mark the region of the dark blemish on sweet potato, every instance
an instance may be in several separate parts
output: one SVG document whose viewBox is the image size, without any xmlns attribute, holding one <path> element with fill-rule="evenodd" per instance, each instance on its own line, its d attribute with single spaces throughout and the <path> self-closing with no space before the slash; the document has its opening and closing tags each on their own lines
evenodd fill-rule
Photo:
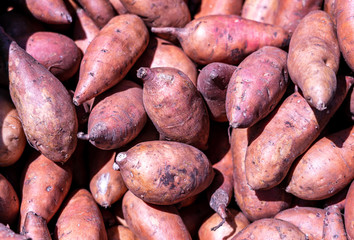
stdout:
<svg viewBox="0 0 354 240">
<path fill-rule="evenodd" d="M 160 181 L 164 186 L 168 186 L 171 182 L 173 185 L 174 181 L 174 177 L 176 176 L 176 174 L 170 173 L 170 170 L 171 166 L 169 165 L 167 165 L 164 172 L 165 174 L 161 176 Z"/>
<path fill-rule="evenodd" d="M 293 124 L 288 121 L 285 121 L 285 126 L 291 128 L 295 127 L 294 126 Z"/>
</svg>

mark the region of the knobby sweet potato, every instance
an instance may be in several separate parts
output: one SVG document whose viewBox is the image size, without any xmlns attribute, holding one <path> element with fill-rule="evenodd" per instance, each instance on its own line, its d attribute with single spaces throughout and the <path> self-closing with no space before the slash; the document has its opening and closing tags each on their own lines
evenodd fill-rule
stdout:
<svg viewBox="0 0 354 240">
<path fill-rule="evenodd" d="M 181 240 L 192 239 L 175 206 L 172 205 L 168 206 L 161 206 L 150 204 L 137 197 L 130 191 L 129 191 L 124 195 L 122 203 L 123 213 L 129 227 L 134 234 L 140 239 L 146 240 L 171 239 Z"/>
<path fill-rule="evenodd" d="M 128 151 L 117 154 L 114 167 L 119 169 L 122 175 L 124 181 L 128 189 L 137 196 L 147 202 L 159 205 L 169 205 L 177 203 L 199 193 L 207 188 L 211 183 L 214 176 L 214 172 L 211 164 L 204 154 L 198 149 L 190 145 L 178 142 L 168 141 L 147 141 L 138 144 L 128 150 Z"/>
<path fill-rule="evenodd" d="M 78 0 L 79 3 L 82 7 L 95 22 L 98 27 L 101 28 L 105 26 L 109 21 L 111 19 L 115 16 L 117 15 L 109 1 L 110 0 Z"/>
<path fill-rule="evenodd" d="M 324 210 L 326 211 L 324 220 L 323 229 L 323 234 L 322 239 L 325 240 L 330 240 L 334 239 L 343 240 L 347 240 L 347 237 L 344 225 L 342 214 L 338 206 L 333 205 L 333 206 L 328 207 Z"/>
<path fill-rule="evenodd" d="M 218 62 L 214 62 L 209 64 L 208 64 L 201 69 L 198 75 L 197 82 L 197 89 L 202 95 L 207 105 L 210 112 L 210 116 L 212 120 L 220 122 L 228 122 L 226 114 L 225 104 L 227 88 L 231 77 L 233 73 L 237 68 L 237 66 L 229 64 Z"/>
<path fill-rule="evenodd" d="M 333 98 L 336 91 L 337 83 L 336 75 L 339 69 L 340 51 L 334 25 L 328 14 L 320 10 L 310 12 L 301 20 L 293 34 L 289 46 L 288 64 L 287 64 L 291 80 L 301 89 L 304 96 L 311 105 L 319 110 L 324 110 Z"/>
<path fill-rule="evenodd" d="M 65 162 L 71 155 L 74 151 L 77 143 L 77 136 L 78 122 L 74 105 L 72 104 L 70 94 L 64 86 L 55 76 L 39 63 L 16 43 L 10 39 L 8 35 L 1 29 L 0 34 L 1 50 L 4 55 L 8 56 L 8 67 L 10 86 L 10 94 L 19 116 L 27 139 L 31 146 L 53 161 Z"/>
<path fill-rule="evenodd" d="M 143 103 L 143 92 L 142 87 L 134 82 L 127 80 L 123 80 L 116 85 L 95 98 L 94 104 L 89 116 L 88 123 L 88 133 L 86 134 L 79 132 L 78 137 L 81 139 L 89 140 L 91 144 L 103 150 L 109 150 L 118 148 L 123 146 L 134 139 L 141 131 L 146 123 L 147 119 L 147 115 Z"/>
<path fill-rule="evenodd" d="M 278 48 L 270 46 L 266 46 L 251 54 L 242 61 L 234 72 L 230 79 L 227 89 L 225 104 L 226 104 L 226 112 L 229 123 L 233 128 L 241 127 L 246 128 L 251 126 L 269 114 L 277 105 L 285 93 L 289 82 L 286 63 L 288 53 Z"/>
<path fill-rule="evenodd" d="M 22 229 L 21 230 L 21 234 L 34 240 L 34 239 L 43 240 L 50 240 L 52 239 L 47 225 L 47 221 L 42 217 L 35 213 L 31 211 L 26 214 L 26 216 L 25 221 Z"/>
<path fill-rule="evenodd" d="M 251 141 L 247 150 L 245 163 L 247 180 L 248 184 L 254 189 L 265 189 L 273 187 L 279 184 L 285 177 L 295 159 L 305 152 L 320 134 L 322 130 L 327 124 L 336 111 L 342 103 L 350 87 L 353 83 L 352 79 L 339 77 L 338 80 L 337 90 L 335 96 L 325 111 L 320 111 L 311 107 L 305 98 L 296 92 L 287 97 L 278 108 L 274 110 L 274 113 L 269 116 L 268 122 L 261 133 Z"/>
<path fill-rule="evenodd" d="M 108 239 L 102 216 L 100 211 L 90 192 L 85 189 L 79 189 L 72 192 L 65 202 L 59 215 L 55 227 L 54 238 L 60 240 L 85 239 L 106 240 Z"/>
<path fill-rule="evenodd" d="M 246 0 L 243 4 L 242 10 L 241 17 L 252 20 L 256 21 L 270 24 L 274 24 L 277 15 L 278 9 L 279 6 L 281 1 L 279 0 Z"/>
<path fill-rule="evenodd" d="M 73 101 L 75 105 L 80 105 L 84 102 L 93 98 L 116 84 L 123 79 L 133 65 L 147 47 L 149 38 L 149 33 L 143 21 L 138 16 L 131 14 L 124 14 L 112 18 L 91 42 L 84 55 L 80 66 L 79 81 L 76 87 Z"/>
<path fill-rule="evenodd" d="M 289 177 L 290 179 L 286 191 L 302 199 L 313 200 L 320 200 L 328 198 L 345 188 L 354 178 L 354 126 L 348 128 L 322 138 L 316 142 L 307 150 L 305 154 L 296 161 Z"/>
<path fill-rule="evenodd" d="M 201 3 L 199 11 L 194 15 L 194 19 L 209 15 L 240 15 L 243 3 L 243 0 L 202 0 Z"/>
<path fill-rule="evenodd" d="M 19 213 L 20 205 L 19 199 L 17 194 L 15 190 L 9 181 L 1 174 L 0 175 L 0 222 L 4 224 L 10 224 L 10 225 L 14 224 L 17 219 Z"/>
<path fill-rule="evenodd" d="M 347 193 L 345 206 L 344 213 L 344 222 L 348 240 L 353 240 L 354 238 L 354 181 L 351 182 L 353 183 L 351 183 Z"/>
<path fill-rule="evenodd" d="M 159 132 L 161 140 L 168 140 L 181 142 L 189 144 L 203 150 L 207 149 L 207 143 L 209 135 L 210 122 L 207 109 L 202 97 L 186 74 L 174 68 L 161 67 L 157 68 L 145 68 L 143 67 L 138 70 L 137 77 L 143 80 L 143 102 L 147 114 L 152 121 Z"/>
<path fill-rule="evenodd" d="M 182 28 L 164 27 L 158 28 L 154 27 L 150 29 L 154 33 L 164 33 L 176 36 L 186 54 L 195 62 L 199 64 L 208 64 L 214 62 L 222 62 L 230 64 L 239 64 L 246 56 L 264 46 L 269 46 L 284 47 L 288 45 L 289 41 L 289 36 L 287 32 L 280 27 L 269 24 L 262 23 L 251 20 L 245 19 L 237 15 L 209 15 L 193 20 Z"/>
</svg>

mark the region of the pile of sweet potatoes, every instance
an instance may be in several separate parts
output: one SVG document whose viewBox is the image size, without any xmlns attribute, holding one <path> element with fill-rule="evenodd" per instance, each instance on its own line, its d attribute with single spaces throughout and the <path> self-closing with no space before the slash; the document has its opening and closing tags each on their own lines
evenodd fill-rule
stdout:
<svg viewBox="0 0 354 240">
<path fill-rule="evenodd" d="M 354 57 L 354 2 L 347 0 L 244 0 L 5 0 L 0 3 L 0 209 L 0 239 L 91 239 L 95 240 L 166 239 L 241 239 L 354 239 Z"/>
</svg>

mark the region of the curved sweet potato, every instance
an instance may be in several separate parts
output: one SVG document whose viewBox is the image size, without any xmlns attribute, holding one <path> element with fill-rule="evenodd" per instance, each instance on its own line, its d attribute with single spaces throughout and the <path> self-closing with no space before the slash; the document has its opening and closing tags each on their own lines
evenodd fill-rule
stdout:
<svg viewBox="0 0 354 240">
<path fill-rule="evenodd" d="M 302 199 L 313 200 L 320 200 L 328 198 L 332 196 L 347 186 L 354 178 L 354 127 L 353 126 L 322 138 L 316 142 L 307 150 L 305 154 L 298 159 L 294 165 L 289 177 L 290 179 L 286 191 Z"/>
<path fill-rule="evenodd" d="M 209 15 L 230 15 L 228 14 L 236 15 L 240 15 L 243 4 L 243 0 L 202 0 L 201 3 L 199 11 L 194 15 L 194 19 Z"/>
<path fill-rule="evenodd" d="M 21 230 L 21 234 L 31 239 L 46 240 L 50 240 L 52 239 L 47 225 L 47 221 L 43 218 L 35 213 L 31 211 L 26 214 L 26 216 L 25 221 L 22 229 Z"/>
<path fill-rule="evenodd" d="M 207 109 L 201 95 L 188 77 L 182 72 L 176 69 L 164 67 L 156 68 L 147 68 L 141 67 L 137 73 L 138 78 L 142 79 L 144 83 L 143 90 L 143 101 L 146 112 L 160 134 L 160 139 L 165 140 L 177 141 L 189 144 L 203 150 L 207 149 L 207 143 L 209 135 L 210 122 Z"/>
<path fill-rule="evenodd" d="M 123 213 L 129 227 L 134 234 L 140 239 L 148 240 L 167 239 L 183 240 L 192 239 L 176 208 L 172 205 L 168 206 L 160 206 L 149 204 L 137 197 L 130 191 L 129 191 L 124 195 L 122 203 Z"/>
<path fill-rule="evenodd" d="M 340 51 L 334 25 L 328 14 L 320 10 L 310 12 L 301 20 L 293 34 L 289 46 L 288 64 L 287 64 L 291 80 L 301 89 L 304 96 L 311 105 L 321 111 L 324 110 L 333 98 L 336 91 L 337 83 L 336 75 L 339 69 Z"/>
<path fill-rule="evenodd" d="M 182 28 L 164 27 L 158 28 L 154 27 L 150 29 L 154 33 L 164 33 L 176 36 L 186 54 L 195 62 L 199 64 L 208 64 L 214 62 L 222 62 L 230 64 L 239 64 L 246 56 L 264 46 L 269 46 L 284 47 L 288 45 L 289 41 L 289 36 L 287 32 L 280 27 L 245 19 L 237 15 L 209 15 L 193 20 Z"/>
<path fill-rule="evenodd" d="M 347 193 L 345 206 L 344 213 L 344 222 L 347 235 L 347 236 L 349 240 L 353 240 L 354 238 L 354 194 L 354 181 L 352 181 L 352 182 Z"/>
<path fill-rule="evenodd" d="M 20 208 L 20 204 L 18 196 L 15 190 L 9 181 L 1 174 L 0 175 L 0 222 L 4 224 L 7 224 L 12 225 L 17 219 L 19 212 Z"/>
<path fill-rule="evenodd" d="M 91 42 L 84 55 L 80 66 L 79 81 L 76 87 L 73 101 L 75 105 L 80 105 L 84 102 L 93 98 L 116 84 L 123 79 L 133 65 L 143 52 L 148 45 L 149 35 L 148 31 L 144 23 L 138 16 L 131 14 L 126 14 L 113 17 Z"/>
<path fill-rule="evenodd" d="M 190 145 L 178 142 L 168 141 L 147 141 L 136 145 L 125 152 L 120 152 L 116 158 L 114 167 L 119 169 L 127 188 L 138 197 L 149 203 L 160 205 L 169 205 L 177 203 L 199 193 L 207 188 L 211 183 L 214 176 L 214 172 L 211 164 L 204 154 L 196 148 Z"/>
<path fill-rule="evenodd" d="M 117 15 L 109 1 L 110 0 L 78 0 L 79 3 L 82 7 L 95 22 L 98 27 L 101 28 L 105 26 L 109 21 L 111 19 L 115 16 Z"/>
<path fill-rule="evenodd" d="M 288 85 L 287 60 L 287 53 L 279 48 L 269 46 L 265 46 L 251 54 L 242 61 L 234 72 L 230 79 L 227 89 L 225 104 L 226 104 L 226 112 L 229 123 L 233 128 L 246 128 L 251 126 L 269 114 L 277 105 L 285 93 Z"/>
<path fill-rule="evenodd" d="M 241 17 L 252 20 L 256 21 L 270 24 L 274 24 L 276 16 L 277 16 L 278 8 L 280 4 L 281 0 L 246 0 L 243 4 L 242 10 Z"/>
<path fill-rule="evenodd" d="M 323 230 L 323 234 L 322 239 L 325 240 L 330 240 L 334 239 L 343 240 L 347 240 L 347 237 L 344 225 L 342 214 L 338 206 L 334 205 L 329 207 L 328 207 L 324 210 L 326 211 L 324 221 Z"/>
</svg>

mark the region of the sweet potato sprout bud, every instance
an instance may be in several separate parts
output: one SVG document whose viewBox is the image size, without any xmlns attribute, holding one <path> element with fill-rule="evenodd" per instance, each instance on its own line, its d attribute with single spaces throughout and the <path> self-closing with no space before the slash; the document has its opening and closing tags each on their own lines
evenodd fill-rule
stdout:
<svg viewBox="0 0 354 240">
<path fill-rule="evenodd" d="M 115 171 L 119 171 L 119 166 L 115 161 L 113 164 L 113 168 Z"/>
<path fill-rule="evenodd" d="M 122 152 L 117 155 L 115 163 L 117 163 L 117 164 L 123 161 L 127 156 L 128 155 L 124 152 Z"/>
</svg>

